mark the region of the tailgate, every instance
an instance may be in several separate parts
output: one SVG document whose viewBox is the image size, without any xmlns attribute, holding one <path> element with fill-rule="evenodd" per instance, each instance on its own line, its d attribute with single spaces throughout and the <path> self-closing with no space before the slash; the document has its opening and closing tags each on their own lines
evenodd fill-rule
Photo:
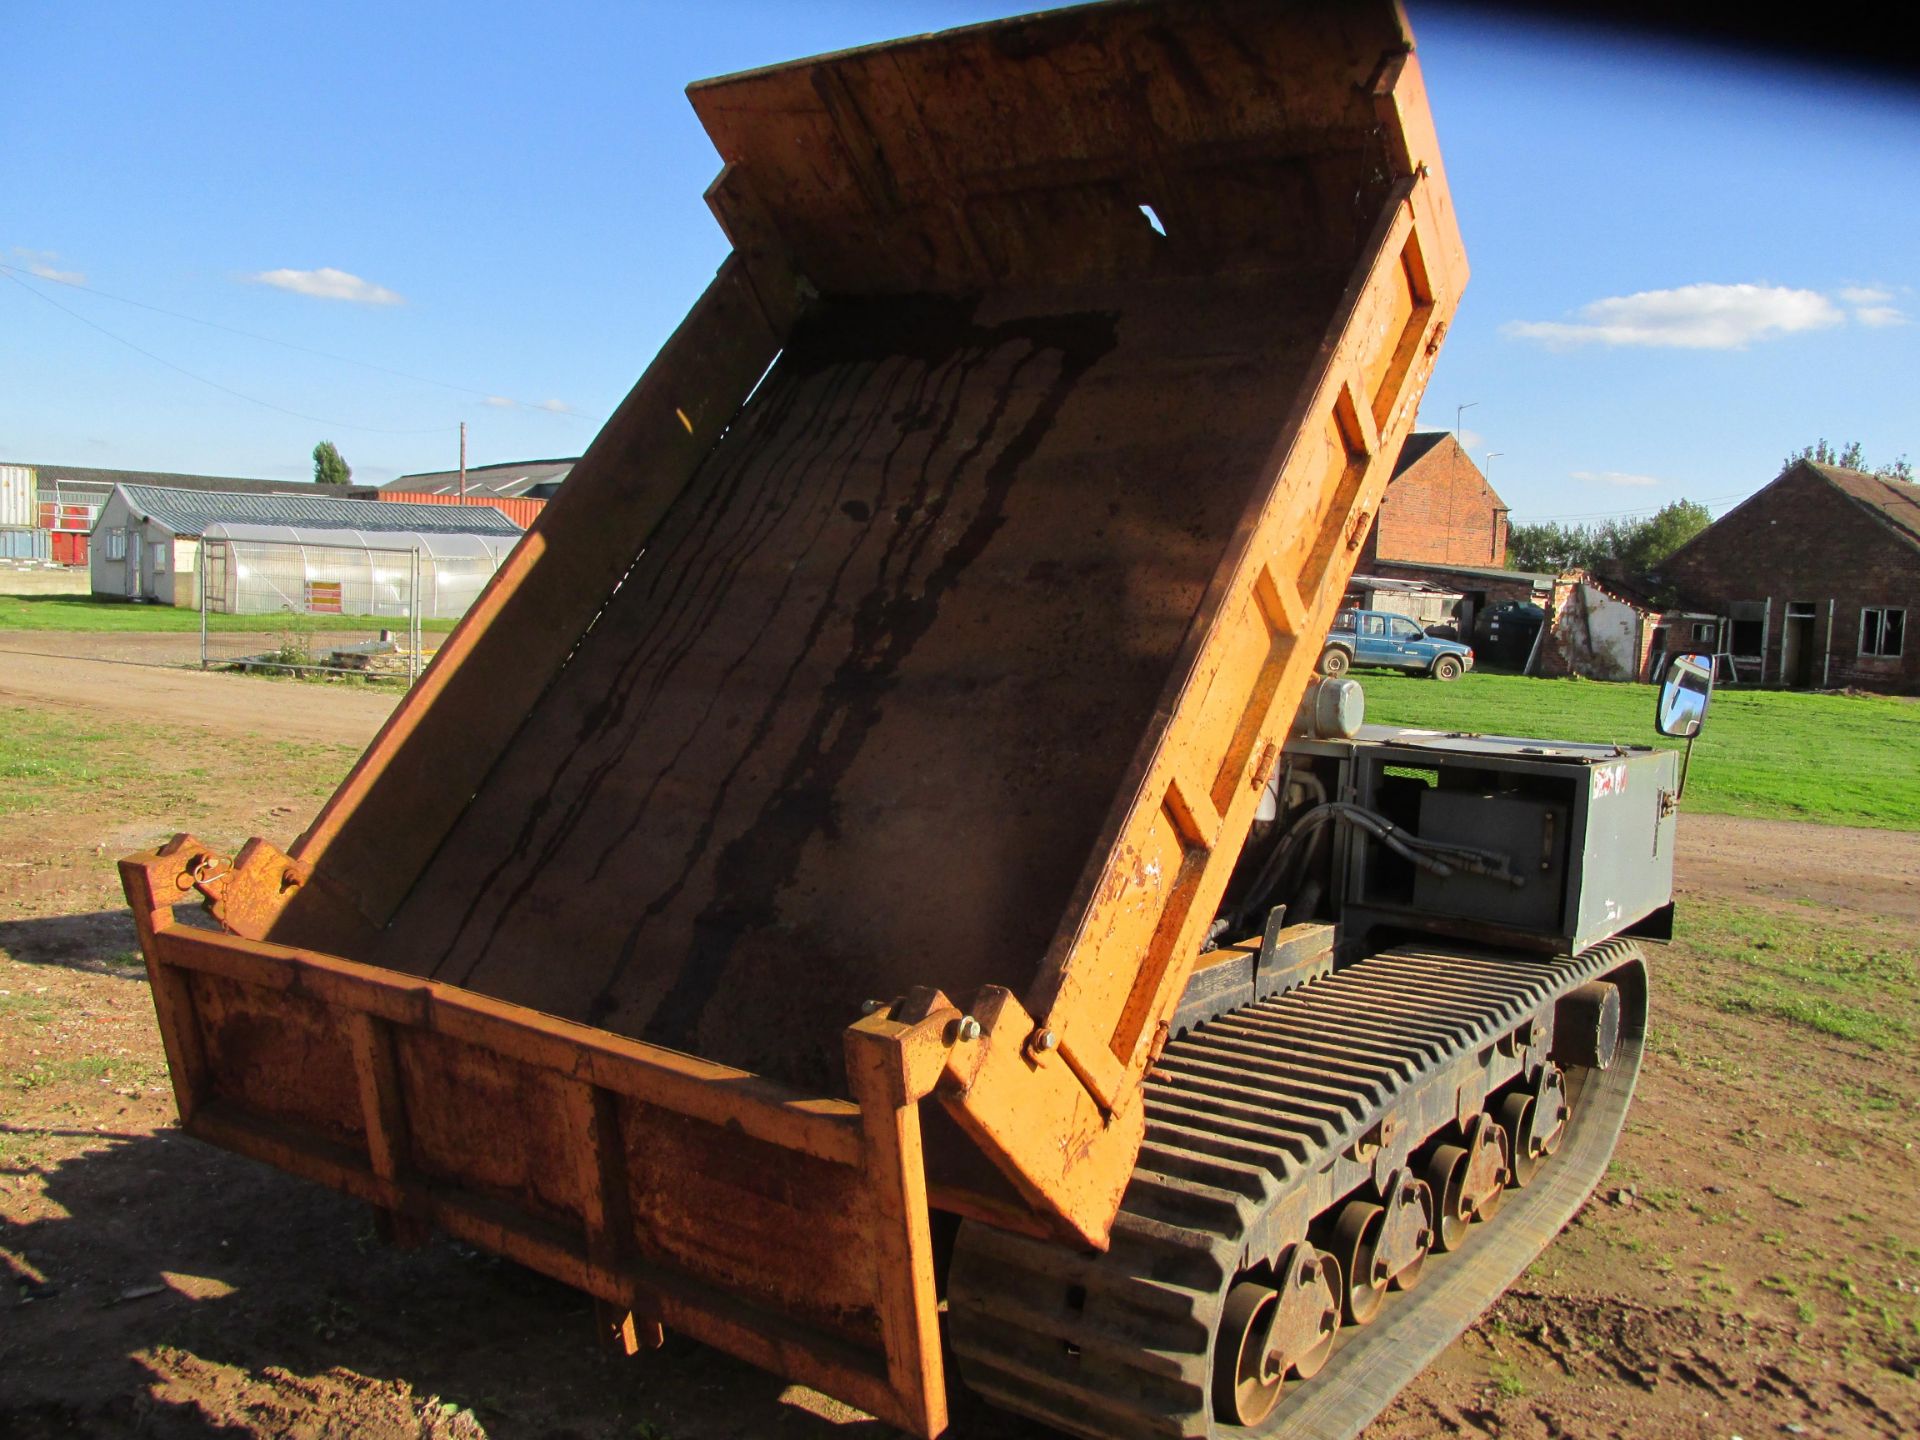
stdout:
<svg viewBox="0 0 1920 1440">
<path fill-rule="evenodd" d="M 189 1134 L 344 1191 L 379 1207 L 401 1237 L 423 1235 L 428 1224 L 594 1295 L 611 1334 L 633 1348 L 669 1325 L 750 1362 L 825 1390 L 905 1429 L 936 1434 L 945 1423 L 917 1105 L 914 1042 L 959 1017 L 941 1004 L 919 1028 L 872 1015 L 848 1032 L 846 1063 L 855 1101 L 813 1099 L 737 1070 L 565 1021 L 444 984 L 182 923 L 172 906 L 191 897 L 212 852 L 184 835 L 160 850 L 120 862 L 139 928 L 184 1128 Z"/>
</svg>

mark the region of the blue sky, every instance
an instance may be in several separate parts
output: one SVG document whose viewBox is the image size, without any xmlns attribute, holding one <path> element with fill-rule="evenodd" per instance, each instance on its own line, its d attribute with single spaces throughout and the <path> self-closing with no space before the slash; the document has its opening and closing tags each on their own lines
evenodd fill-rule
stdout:
<svg viewBox="0 0 1920 1440">
<path fill-rule="evenodd" d="M 695 78 L 1028 8 L 989 0 L 504 6 L 25 4 L 10 7 L 0 89 L 0 459 L 279 477 L 306 476 L 313 442 L 332 437 L 365 481 L 454 464 L 462 418 L 473 464 L 579 453 L 722 260 L 726 245 L 699 197 L 718 164 L 681 91 Z M 1785 453 L 1819 437 L 1862 440 L 1873 459 L 1920 453 L 1913 396 L 1920 365 L 1919 229 L 1920 96 L 1858 80 L 1492 21 L 1409 4 L 1474 275 L 1426 400 L 1423 424 L 1447 428 L 1467 401 L 1462 436 L 1521 520 L 1644 511 L 1681 496 L 1712 501 L 1716 515 L 1772 477 Z"/>
</svg>

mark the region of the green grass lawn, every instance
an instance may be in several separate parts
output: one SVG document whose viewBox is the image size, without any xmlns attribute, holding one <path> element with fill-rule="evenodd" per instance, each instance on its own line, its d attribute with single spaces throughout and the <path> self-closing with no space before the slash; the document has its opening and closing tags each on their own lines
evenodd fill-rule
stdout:
<svg viewBox="0 0 1920 1440">
<path fill-rule="evenodd" d="M 0 596 L 0 630 L 176 633 L 199 631 L 200 613 L 195 609 L 82 596 Z M 302 614 L 289 611 L 258 615 L 209 614 L 208 630 L 221 632 L 276 633 L 292 628 L 314 632 L 404 629 L 405 617 Z M 424 631 L 443 633 L 452 630 L 455 621 L 427 619 L 421 624 Z"/>
<path fill-rule="evenodd" d="M 1696 744 L 1685 804 L 1697 811 L 1920 831 L 1920 702 L 1892 698 L 1726 689 L 1716 692 L 1706 730 Z M 1677 746 L 1656 736 L 1652 726 L 1655 691 L 1651 686 L 1543 679 L 1476 671 L 1450 684 L 1390 671 L 1361 671 L 1370 721 L 1554 739 Z M 0 629 L 127 632 L 193 632 L 201 621 L 196 610 L 69 596 L 0 596 Z M 209 615 L 211 630 L 270 634 L 395 628 L 393 618 L 282 614 L 253 616 Z M 427 621 L 427 631 L 448 632 L 452 621 Z"/>
<path fill-rule="evenodd" d="M 1864 916 L 1848 915 L 1844 926 L 1834 925 L 1835 914 L 1810 907 L 1806 915 L 1710 899 L 1689 902 L 1677 917 L 1678 938 L 1693 953 L 1726 962 L 1725 969 L 1674 978 L 1726 1013 L 1762 1015 L 1908 1057 L 1920 1012 L 1920 950 L 1913 936 Z"/>
<path fill-rule="evenodd" d="M 1715 692 L 1706 726 L 1696 742 L 1684 805 L 1695 811 L 1920 831 L 1920 703 L 1896 698 L 1724 689 Z M 1387 671 L 1356 672 L 1366 691 L 1369 722 L 1564 740 L 1679 746 L 1653 731 L 1654 687 L 1473 672 L 1452 684 Z"/>
<path fill-rule="evenodd" d="M 0 818 L 67 811 L 79 806 L 97 805 L 124 818 L 196 819 L 204 813 L 202 793 L 219 768 L 231 767 L 236 756 L 255 769 L 271 769 L 276 781 L 304 796 L 327 796 L 359 755 L 359 746 L 323 741 L 222 740 L 212 745 L 155 746 L 153 725 L 140 721 L 101 716 L 76 718 L 69 713 L 0 704 Z"/>
</svg>

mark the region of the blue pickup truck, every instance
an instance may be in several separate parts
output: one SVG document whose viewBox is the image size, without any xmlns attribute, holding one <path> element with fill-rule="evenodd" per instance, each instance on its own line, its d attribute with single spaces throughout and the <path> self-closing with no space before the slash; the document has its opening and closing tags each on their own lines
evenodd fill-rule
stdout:
<svg viewBox="0 0 1920 1440">
<path fill-rule="evenodd" d="M 1473 666 L 1473 650 L 1465 643 L 1428 636 L 1419 626 L 1405 616 L 1380 611 L 1345 609 L 1338 612 L 1317 666 L 1322 674 L 1336 678 L 1355 665 L 1399 668 L 1425 674 L 1451 682 Z"/>
</svg>

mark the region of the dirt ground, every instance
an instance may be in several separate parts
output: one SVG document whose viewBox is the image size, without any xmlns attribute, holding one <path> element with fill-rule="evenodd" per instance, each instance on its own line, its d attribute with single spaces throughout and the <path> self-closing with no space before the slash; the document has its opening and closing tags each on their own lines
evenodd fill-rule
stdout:
<svg viewBox="0 0 1920 1440">
<path fill-rule="evenodd" d="M 316 687 L 295 682 L 176 668 L 187 663 L 184 645 L 198 645 L 192 636 L 0 634 L 0 705 L 9 701 L 140 721 L 189 717 L 192 730 L 231 737 L 259 736 L 335 741 L 363 747 L 398 702 L 398 692 L 362 686 Z M 56 655 L 38 647 L 71 644 L 74 652 Z"/>
<path fill-rule="evenodd" d="M 361 1436 L 440 1440 L 882 1435 L 885 1427 L 684 1340 L 628 1361 L 593 1348 L 586 1301 L 558 1285 L 445 1240 L 409 1252 L 381 1245 L 362 1206 L 180 1136 L 131 927 L 121 911 L 111 860 L 168 833 L 179 813 L 164 784 L 64 794 L 57 804 L 0 794 L 0 1248 L 13 1293 L 0 1296 L 0 1436 Z M 1914 1204 L 1920 1075 L 1912 1034 L 1876 993 L 1861 990 L 1862 1039 L 1799 1023 L 1749 995 L 1742 954 L 1797 956 L 1829 942 L 1896 970 L 1887 990 L 1911 996 L 1920 900 L 1920 836 L 1689 816 L 1682 825 L 1680 900 L 1703 926 L 1654 956 L 1656 1023 L 1639 1096 L 1610 1177 L 1579 1217 L 1508 1294 L 1379 1418 L 1369 1440 L 1449 1434 L 1528 1437 L 1912 1436 L 1920 1433 L 1920 1228 Z M 191 774 L 193 828 L 218 845 L 259 833 L 285 843 L 392 702 L 355 690 L 21 657 L 0 653 L 0 703 L 103 723 L 168 715 L 174 741 L 148 760 L 162 780 Z M 1039 1431 L 966 1410 L 959 1434 L 1005 1440 Z"/>
<path fill-rule="evenodd" d="M 1687 816 L 1679 867 L 1681 884 L 1699 892 L 1793 903 L 1807 900 L 1842 912 L 1861 908 L 1870 914 L 1920 921 L 1920 836 L 1912 832 L 1842 828 L 1726 816 Z"/>
</svg>

